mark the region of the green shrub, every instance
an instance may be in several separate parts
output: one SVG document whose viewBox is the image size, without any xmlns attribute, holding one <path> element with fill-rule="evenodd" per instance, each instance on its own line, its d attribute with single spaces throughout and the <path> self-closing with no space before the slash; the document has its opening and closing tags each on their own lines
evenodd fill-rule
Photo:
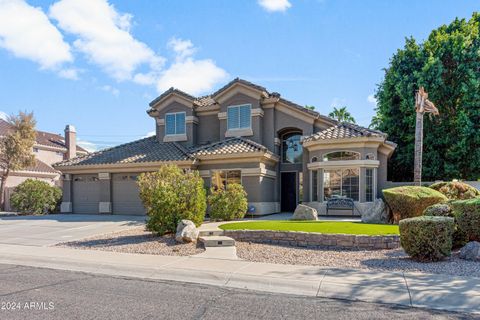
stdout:
<svg viewBox="0 0 480 320">
<path fill-rule="evenodd" d="M 462 200 L 454 201 L 451 203 L 455 217 L 457 221 L 459 228 L 466 233 L 470 241 L 480 241 L 480 198 L 473 198 L 475 199 Z"/>
<path fill-rule="evenodd" d="M 399 224 L 400 238 L 401 245 L 407 254 L 414 260 L 426 262 L 440 260 L 451 255 L 452 243 L 452 235 L 454 227 L 454 219 L 449 217 L 443 217 L 424 216 L 401 220 Z"/>
<path fill-rule="evenodd" d="M 458 222 L 449 203 L 442 203 L 440 204 L 436 204 L 429 207 L 424 211 L 424 216 L 441 216 L 454 218 L 454 231 L 452 237 L 452 245 L 454 249 L 460 248 L 464 246 L 468 241 L 468 237 L 466 233 L 458 226 Z"/>
<path fill-rule="evenodd" d="M 28 179 L 15 187 L 10 199 L 11 204 L 14 209 L 22 213 L 35 214 L 47 214 L 55 211 L 62 197 L 62 192 L 60 188 L 51 185 L 44 181 L 31 179 Z"/>
<path fill-rule="evenodd" d="M 448 199 L 444 195 L 437 191 L 427 187 L 413 186 L 405 186 L 382 190 L 385 200 L 392 211 L 394 223 L 398 223 L 401 220 L 407 218 L 421 216 L 426 208 L 434 204 L 446 202 Z"/>
<path fill-rule="evenodd" d="M 210 207 L 209 215 L 212 220 L 223 220 L 227 221 L 237 219 L 242 219 L 245 215 L 248 208 L 247 195 L 241 184 L 229 184 L 227 188 L 218 188 L 217 190 L 211 189 L 211 193 L 208 197 L 208 203 Z"/>
<path fill-rule="evenodd" d="M 203 180 L 199 175 L 197 171 L 185 171 L 174 165 L 161 166 L 159 171 L 150 173 L 144 173 L 140 175 L 138 183 L 140 190 L 140 197 L 147 211 L 147 229 L 160 234 L 175 232 L 178 222 L 183 219 L 187 219 L 193 221 L 197 227 L 203 222 L 206 210 L 206 194 Z"/>
<path fill-rule="evenodd" d="M 440 192 L 446 196 L 450 200 L 458 200 L 469 199 L 474 198 L 480 196 L 480 191 L 473 187 L 465 183 L 456 181 L 450 182 L 439 182 L 433 184 L 429 187 Z"/>
</svg>

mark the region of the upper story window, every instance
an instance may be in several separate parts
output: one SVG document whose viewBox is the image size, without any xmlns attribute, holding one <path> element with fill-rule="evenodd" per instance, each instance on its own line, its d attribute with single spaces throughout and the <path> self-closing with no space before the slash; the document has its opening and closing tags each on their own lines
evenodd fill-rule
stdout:
<svg viewBox="0 0 480 320">
<path fill-rule="evenodd" d="M 323 156 L 323 161 L 331 161 L 350 160 L 360 160 L 360 154 L 356 152 L 348 151 L 338 151 L 334 152 L 328 153 Z"/>
<path fill-rule="evenodd" d="M 298 133 L 289 133 L 282 136 L 282 162 L 285 163 L 292 163 L 290 164 L 302 163 L 303 152 L 303 148 L 300 142 L 302 134 Z"/>
<path fill-rule="evenodd" d="M 251 128 L 251 105 L 249 104 L 242 105 L 230 106 L 227 109 L 227 122 L 228 130 L 243 129 L 247 129 Z"/>
<path fill-rule="evenodd" d="M 184 112 L 179 112 L 175 113 L 167 113 L 165 116 L 165 134 L 168 135 L 176 135 L 185 134 L 186 132 L 186 113 Z"/>
</svg>

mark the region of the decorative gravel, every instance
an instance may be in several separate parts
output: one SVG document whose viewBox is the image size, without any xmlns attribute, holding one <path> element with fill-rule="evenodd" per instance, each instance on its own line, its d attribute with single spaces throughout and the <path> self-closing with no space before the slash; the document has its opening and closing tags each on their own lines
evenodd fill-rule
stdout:
<svg viewBox="0 0 480 320">
<path fill-rule="evenodd" d="M 158 236 L 148 231 L 145 231 L 144 227 L 137 228 L 111 233 L 101 235 L 81 240 L 58 244 L 58 246 L 80 249 L 97 250 L 110 251 L 126 253 L 152 254 L 174 256 L 187 256 L 202 253 L 205 249 L 199 244 L 190 243 L 186 244 L 180 244 L 176 242 L 173 235 Z"/>
<path fill-rule="evenodd" d="M 423 263 L 413 261 L 406 255 L 402 249 L 386 250 L 356 250 L 352 249 L 348 250 L 334 249 L 312 249 L 284 246 L 243 242 L 236 241 L 237 256 L 248 261 L 284 264 L 309 265 L 316 266 L 378 270 L 403 271 L 413 271 L 463 276 L 469 276 L 480 277 L 480 262 L 476 262 L 464 260 L 458 257 L 458 252 L 453 253 L 451 257 L 441 262 Z"/>
</svg>

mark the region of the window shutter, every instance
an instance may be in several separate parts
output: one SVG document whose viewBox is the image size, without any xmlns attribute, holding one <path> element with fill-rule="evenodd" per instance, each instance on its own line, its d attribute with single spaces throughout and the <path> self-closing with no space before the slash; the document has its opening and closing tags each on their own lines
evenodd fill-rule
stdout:
<svg viewBox="0 0 480 320">
<path fill-rule="evenodd" d="M 176 134 L 185 134 L 185 113 L 177 113 L 176 116 Z"/>
<path fill-rule="evenodd" d="M 227 121 L 228 129 L 238 129 L 239 127 L 239 108 L 237 107 L 229 107 L 227 111 Z"/>
<path fill-rule="evenodd" d="M 243 128 L 250 128 L 251 126 L 251 109 L 250 105 L 239 106 L 240 112 L 240 126 L 238 127 Z"/>
<path fill-rule="evenodd" d="M 167 114 L 165 120 L 165 131 L 166 135 L 176 134 L 175 133 L 175 115 L 173 114 Z"/>
</svg>

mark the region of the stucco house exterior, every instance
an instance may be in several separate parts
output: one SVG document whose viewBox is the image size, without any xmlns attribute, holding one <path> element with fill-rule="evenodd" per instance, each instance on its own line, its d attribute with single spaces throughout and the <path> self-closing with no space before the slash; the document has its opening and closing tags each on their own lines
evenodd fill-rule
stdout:
<svg viewBox="0 0 480 320">
<path fill-rule="evenodd" d="M 162 164 L 175 164 L 186 169 L 198 170 L 207 187 L 223 185 L 235 182 L 242 184 L 247 192 L 249 204 L 254 208 L 254 214 L 267 214 L 294 210 L 299 202 L 306 203 L 318 209 L 320 214 L 325 214 L 325 201 L 331 196 L 345 196 L 354 199 L 356 215 L 366 210 L 379 195 L 387 179 L 387 162 L 395 148 L 395 144 L 389 141 L 384 133 L 351 124 L 341 123 L 285 99 L 278 93 L 270 92 L 264 87 L 237 78 L 212 94 L 201 97 L 195 97 L 174 88 L 169 89 L 151 102 L 147 113 L 155 122 L 157 135 L 58 163 L 53 167 L 63 173 L 64 197 L 62 207 L 62 212 L 89 213 L 146 214 L 139 198 L 136 180 L 140 173 L 157 170 Z"/>
<path fill-rule="evenodd" d="M 16 186 L 27 179 L 35 179 L 45 181 L 53 185 L 55 184 L 60 185 L 61 183 L 60 177 L 61 173 L 52 167 L 53 164 L 61 161 L 88 154 L 88 151 L 76 145 L 76 132 L 74 126 L 68 125 L 65 129 L 65 137 L 61 135 L 43 131 L 36 130 L 36 140 L 32 152 L 35 156 L 35 164 L 29 167 L 24 170 L 11 172 L 6 182 L 5 199 L 5 210 L 11 210 L 10 201 L 10 195 L 14 188 Z M 12 125 L 0 118 L 0 137 L 7 135 L 12 129 Z"/>
</svg>

